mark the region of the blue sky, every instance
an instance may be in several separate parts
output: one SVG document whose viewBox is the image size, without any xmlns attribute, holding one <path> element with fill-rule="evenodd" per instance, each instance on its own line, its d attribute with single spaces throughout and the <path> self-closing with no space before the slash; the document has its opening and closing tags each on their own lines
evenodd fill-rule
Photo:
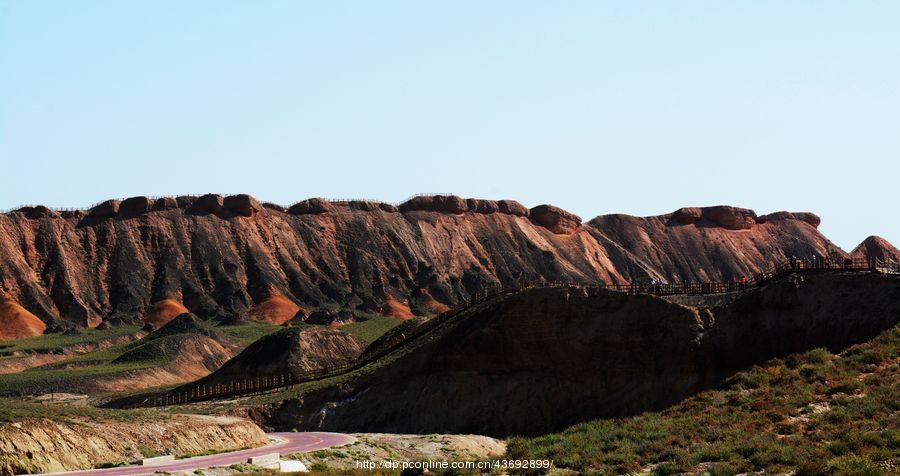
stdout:
<svg viewBox="0 0 900 476">
<path fill-rule="evenodd" d="M 191 193 L 251 193 L 259 198 L 286 204 L 309 196 L 377 198 L 392 201 L 420 192 L 450 192 L 465 196 L 517 199 L 530 206 L 550 202 L 588 218 L 604 213 L 661 214 L 683 206 L 733 204 L 764 213 L 783 209 L 813 211 L 823 216 L 822 230 L 842 247 L 851 248 L 869 234 L 879 234 L 900 245 L 900 223 L 897 219 L 900 137 L 900 2 L 755 1 L 751 2 L 529 2 L 525 1 L 379 2 L 76 1 L 0 0 L 0 209 L 27 203 L 80 207 L 110 197 Z"/>
</svg>

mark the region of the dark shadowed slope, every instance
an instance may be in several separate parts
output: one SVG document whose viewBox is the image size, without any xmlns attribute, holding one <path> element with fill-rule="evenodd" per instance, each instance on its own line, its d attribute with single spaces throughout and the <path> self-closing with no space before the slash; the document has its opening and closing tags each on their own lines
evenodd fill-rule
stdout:
<svg viewBox="0 0 900 476">
<path fill-rule="evenodd" d="M 870 337 L 900 321 L 900 278 L 871 274 L 832 274 L 780 279 L 709 308 L 693 308 L 649 295 L 628 295 L 601 290 L 580 288 L 530 289 L 475 306 L 372 365 L 295 399 L 274 404 L 269 425 L 342 431 L 410 432 L 415 433 L 540 434 L 591 418 L 626 415 L 661 408 L 720 381 L 734 371 L 775 356 L 822 346 L 837 349 Z"/>
</svg>

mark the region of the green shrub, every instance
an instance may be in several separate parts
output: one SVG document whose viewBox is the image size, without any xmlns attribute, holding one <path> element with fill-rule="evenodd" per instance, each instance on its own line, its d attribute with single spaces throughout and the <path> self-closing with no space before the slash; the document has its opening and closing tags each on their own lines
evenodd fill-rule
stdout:
<svg viewBox="0 0 900 476">
<path fill-rule="evenodd" d="M 830 474 L 837 476 L 877 476 L 882 474 L 882 471 L 877 468 L 870 460 L 864 457 L 856 455 L 845 455 L 829 460 L 826 466 Z"/>
</svg>

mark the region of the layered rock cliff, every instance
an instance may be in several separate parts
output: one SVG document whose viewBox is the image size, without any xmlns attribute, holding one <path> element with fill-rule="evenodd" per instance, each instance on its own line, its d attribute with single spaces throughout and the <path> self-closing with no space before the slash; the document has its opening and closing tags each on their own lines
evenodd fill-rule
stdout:
<svg viewBox="0 0 900 476">
<path fill-rule="evenodd" d="M 497 285 L 512 286 L 522 282 L 560 281 L 573 283 L 622 282 L 651 277 L 708 280 L 730 279 L 766 268 L 792 254 L 844 254 L 817 231 L 818 218 L 811 214 L 781 213 L 759 217 L 751 211 L 727 207 L 693 208 L 658 217 L 600 216 L 583 225 L 580 218 L 556 207 L 543 205 L 529 209 L 514 200 L 483 200 L 446 196 L 418 196 L 400 205 L 361 201 L 333 202 L 310 198 L 287 208 L 258 202 L 247 195 L 230 196 L 206 195 L 150 199 L 143 197 L 107 201 L 88 210 L 59 212 L 43 207 L 26 207 L 0 216 L 0 284 L 13 301 L 48 324 L 65 326 L 144 320 L 159 326 L 186 309 L 203 318 L 248 317 L 279 323 L 311 309 L 332 304 L 386 314 L 431 313 L 462 302 L 478 292 Z"/>
</svg>

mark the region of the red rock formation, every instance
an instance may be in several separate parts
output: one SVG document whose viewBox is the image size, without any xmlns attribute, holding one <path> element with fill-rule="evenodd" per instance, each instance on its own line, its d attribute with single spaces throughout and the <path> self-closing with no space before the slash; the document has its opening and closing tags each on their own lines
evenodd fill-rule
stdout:
<svg viewBox="0 0 900 476">
<path fill-rule="evenodd" d="M 8 299 L 0 292 L 0 341 L 37 336 L 43 334 L 47 326 L 37 317 L 15 302 Z"/>
<path fill-rule="evenodd" d="M 557 234 L 564 235 L 569 235 L 575 233 L 581 225 L 581 218 L 573 214 L 552 205 L 540 205 L 529 210 L 528 216 L 535 223 L 548 229 Z"/>
<path fill-rule="evenodd" d="M 124 218 L 129 218 L 138 216 L 148 212 L 151 208 L 151 201 L 146 197 L 140 196 L 138 197 L 132 197 L 125 200 L 119 205 L 118 215 Z"/>
<path fill-rule="evenodd" d="M 711 207 L 701 208 L 701 218 L 723 228 L 731 230 L 739 230 L 750 229 L 757 223 L 756 214 L 752 210 L 727 206 L 715 206 Z"/>
<path fill-rule="evenodd" d="M 850 253 L 851 257 L 870 260 L 878 259 L 879 260 L 887 260 L 900 261 L 900 251 L 884 238 L 877 236 L 869 236 Z"/>
<path fill-rule="evenodd" d="M 632 255 L 648 268 L 652 269 L 668 280 L 715 281 L 732 280 L 764 271 L 776 263 L 786 261 L 790 256 L 805 257 L 815 254 L 822 256 L 845 257 L 846 253 L 817 232 L 818 217 L 810 213 L 779 212 L 757 218 L 752 210 L 731 207 L 720 206 L 704 208 L 682 208 L 671 214 L 652 217 L 637 217 L 616 214 L 596 217 L 588 223 L 600 240 L 608 240 Z"/>
<path fill-rule="evenodd" d="M 262 210 L 262 208 L 255 198 L 246 194 L 239 194 L 226 197 L 223 203 L 223 207 L 235 215 L 247 217 L 251 217 Z"/>
<path fill-rule="evenodd" d="M 312 198 L 310 199 L 304 200 L 293 205 L 287 210 L 288 213 L 294 215 L 317 214 L 325 213 L 331 210 L 332 208 L 331 204 L 325 200 L 318 198 Z"/>
<path fill-rule="evenodd" d="M 182 303 L 174 299 L 163 299 L 153 304 L 149 311 L 143 317 L 143 322 L 151 324 L 157 329 L 167 324 L 173 319 L 178 316 L 189 312 Z"/>
<path fill-rule="evenodd" d="M 281 295 L 273 294 L 269 297 L 254 305 L 249 312 L 249 315 L 252 319 L 280 325 L 294 318 L 301 309 L 297 304 Z"/>
<path fill-rule="evenodd" d="M 676 279 L 722 280 L 762 270 L 792 254 L 844 254 L 808 223 L 793 215 L 749 225 L 754 212 L 732 208 L 682 209 L 674 214 L 643 218 L 615 215 L 598 217 L 583 227 L 579 218 L 553 206 L 535 207 L 533 213 L 513 200 L 465 200 L 455 196 L 418 197 L 397 207 L 369 202 L 332 203 L 318 198 L 299 202 L 284 213 L 270 205 L 260 206 L 251 196 L 158 198 L 146 209 L 143 198 L 104 202 L 86 216 L 82 213 L 14 212 L 0 215 L 0 283 L 21 305 L 47 323 L 59 319 L 72 323 L 97 325 L 102 320 L 138 320 L 159 301 L 178 295 L 185 308 L 203 318 L 247 317 L 274 293 L 308 310 L 330 305 L 355 307 L 366 312 L 383 309 L 388 295 L 419 309 L 426 294 L 442 305 L 454 306 L 498 285 L 515 286 L 525 282 L 563 281 L 580 283 L 623 282 L 654 276 Z M 388 305 L 389 313 L 408 316 Z"/>
<path fill-rule="evenodd" d="M 392 297 L 387 297 L 384 302 L 382 313 L 384 315 L 401 319 L 409 319 L 415 316 L 414 315 L 408 305 L 405 304 Z"/>
</svg>

